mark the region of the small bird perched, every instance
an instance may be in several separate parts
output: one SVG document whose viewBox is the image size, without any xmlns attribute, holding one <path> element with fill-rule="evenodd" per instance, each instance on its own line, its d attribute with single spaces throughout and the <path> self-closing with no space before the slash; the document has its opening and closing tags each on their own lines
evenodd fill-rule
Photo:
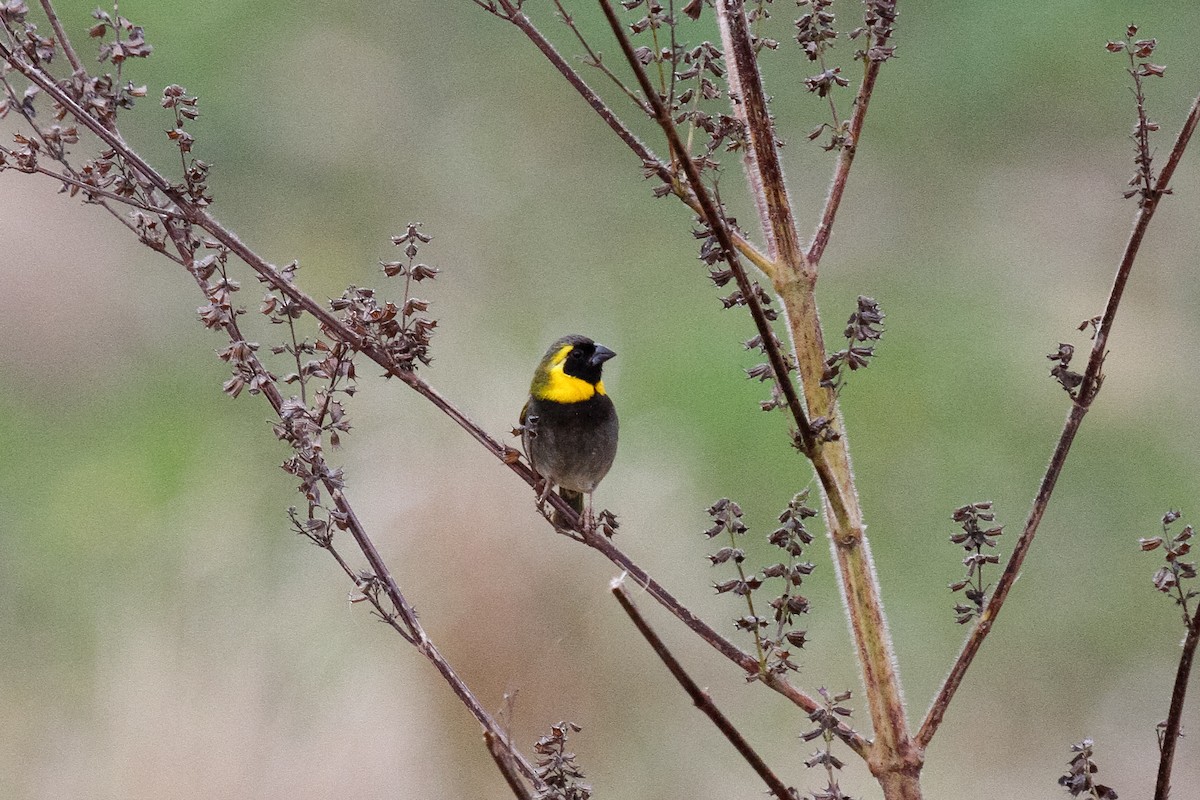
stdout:
<svg viewBox="0 0 1200 800">
<path fill-rule="evenodd" d="M 602 367 L 616 353 L 584 336 L 573 334 L 560 338 L 550 346 L 534 373 L 529 398 L 520 415 L 522 443 L 533 470 L 545 480 L 538 502 L 543 505 L 552 487 L 557 485 L 561 496 L 580 514 L 584 514 L 583 494 L 589 496 L 584 524 L 587 530 L 593 526 L 592 493 L 610 469 L 616 453 L 618 438 L 618 419 L 613 403 L 606 393 L 602 380 Z M 556 514 L 553 520 L 556 525 L 566 527 L 565 521 Z"/>
</svg>

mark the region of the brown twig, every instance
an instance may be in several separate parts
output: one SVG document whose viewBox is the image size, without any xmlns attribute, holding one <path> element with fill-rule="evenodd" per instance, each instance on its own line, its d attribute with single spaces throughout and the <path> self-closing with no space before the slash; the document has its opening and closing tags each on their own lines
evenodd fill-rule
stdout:
<svg viewBox="0 0 1200 800">
<path fill-rule="evenodd" d="M 1162 197 L 1169 191 L 1169 182 L 1200 120 L 1200 95 L 1193 102 L 1184 125 L 1151 191 L 1140 206 L 1115 276 L 1104 314 L 1097 329 L 1086 370 L 1074 396 L 1072 405 L 1022 532 L 988 602 L 934 699 L 916 736 L 917 744 L 923 747 L 929 743 L 943 719 L 949 704 L 974 658 L 991 629 L 1000 610 L 1019 573 L 1047 507 L 1075 436 L 1103 381 L 1102 369 L 1107 344 L 1123 294 L 1145 233 Z"/>
<path fill-rule="evenodd" d="M 773 795 L 781 800 L 796 800 L 798 794 L 779 779 L 727 717 L 716 706 L 707 692 L 700 688 L 666 646 L 640 613 L 620 578 L 612 582 L 611 591 L 636 627 L 671 674 L 683 688 L 698 709 L 707 716 L 767 785 Z"/>
<path fill-rule="evenodd" d="M 715 7 L 724 50 L 728 82 L 736 97 L 732 104 L 734 113 L 744 123 L 748 141 L 743 160 L 749 185 L 758 210 L 767 246 L 767 254 L 789 272 L 810 273 L 810 267 L 800 241 L 776 143 L 776 131 L 767 106 L 767 100 L 744 10 L 744 0 L 718 0 Z"/>
<path fill-rule="evenodd" d="M 379 581 L 395 610 L 395 614 L 388 613 L 369 595 L 381 617 L 430 661 L 447 682 L 451 689 L 488 734 L 500 735 L 501 728 L 428 637 L 418 619 L 415 611 L 405 597 L 341 487 L 330 479 L 322 458 L 319 467 L 323 484 L 333 500 L 356 544 L 365 557 L 375 579 Z M 208 283 L 193 266 L 190 250 L 175 220 L 164 218 L 164 223 L 189 273 L 193 275 L 205 297 L 209 295 Z M 273 382 L 268 381 L 263 384 L 263 393 L 277 417 L 281 417 L 284 399 Z M 510 757 L 518 769 L 535 783 L 540 783 L 535 770 L 524 756 L 510 747 Z M 234 316 L 223 326 L 231 342 L 246 342 Z M 357 576 L 333 548 L 328 548 L 350 578 L 356 580 Z M 255 355 L 251 355 L 249 359 L 254 370 L 261 374 L 268 372 Z"/>
<path fill-rule="evenodd" d="M 700 213 L 701 209 L 697 199 L 677 178 L 671 167 L 660 159 L 642 142 L 566 60 L 532 22 L 509 0 L 499 0 L 498 11 L 489 9 L 492 14 L 511 23 L 526 36 L 608 126 L 632 151 L 639 160 L 644 170 L 655 175 L 671 188 L 673 193 L 694 211 Z M 732 231 L 731 236 L 736 249 L 752 263 L 770 277 L 774 268 L 773 261 L 742 235 Z M 647 107 L 638 101 L 639 109 L 647 113 Z"/>
<path fill-rule="evenodd" d="M 630 576 L 634 583 L 646 590 L 652 597 L 721 654 L 738 665 L 749 675 L 756 675 L 760 681 L 786 697 L 803 710 L 810 713 L 820 707 L 820 703 L 795 687 L 784 678 L 774 673 L 762 674 L 758 659 L 735 646 L 679 602 L 663 587 L 607 539 L 601 535 L 592 533 L 585 540 L 585 544 L 599 551 Z M 865 756 L 870 744 L 862 735 L 844 725 L 837 733 L 858 755 Z"/>
<path fill-rule="evenodd" d="M 127 198 L 116 196 L 110 198 L 157 214 L 180 253 L 179 259 L 194 277 L 207 296 L 207 282 L 193 266 L 191 249 L 178 225 L 182 219 L 198 225 L 221 241 L 220 233 L 229 234 L 204 211 L 190 203 L 145 161 L 127 146 L 115 127 L 106 126 L 88 114 L 48 74 L 16 57 L 6 46 L 0 44 L 0 57 L 59 103 L 99 138 L 119 153 L 132 168 L 146 191 L 156 189 L 173 202 L 178 209 L 162 209 L 144 206 Z M 433 664 L 485 731 L 501 732 L 497 724 L 425 633 L 417 618 L 339 485 L 330 479 L 327 470 L 322 469 L 322 480 L 349 530 L 392 604 L 403 626 L 398 626 L 394 617 L 376 606 L 382 615 Z M 299 301 L 303 294 L 289 284 L 273 267 L 256 258 L 258 265 L 249 261 L 278 291 L 295 295 L 291 298 L 306 307 L 315 307 L 346 334 L 350 333 L 339 321 L 309 298 L 306 303 Z M 264 394 L 277 416 L 283 407 L 283 397 L 269 380 L 263 387 Z M 541 784 L 532 765 L 519 752 L 511 753 L 514 764 L 535 784 Z M 245 341 L 234 318 L 223 326 L 232 343 Z M 255 356 L 251 356 L 253 368 L 267 374 Z M 348 571 L 347 563 L 335 554 L 341 567 Z M 54 178 L 62 180 L 64 176 L 53 173 Z M 51 20 L 57 20 L 50 8 Z"/>
<path fill-rule="evenodd" d="M 687 176 L 690 187 L 700 206 L 705 221 L 717 238 L 726 261 L 744 298 L 759 333 L 776 379 L 798 428 L 798 435 L 805 453 L 812 453 L 816 448 L 816 437 L 808 421 L 794 385 L 788 377 L 790 372 L 758 297 L 736 254 L 728 224 L 708 193 L 691 158 L 682 158 L 681 163 Z M 643 92 L 654 111 L 656 121 L 664 131 L 672 148 L 681 154 L 686 151 L 669 113 L 641 65 L 610 2 L 598 0 L 630 67 L 635 73 Z M 841 494 L 832 474 L 817 467 L 821 482 L 836 504 L 842 502 Z"/>
<path fill-rule="evenodd" d="M 855 99 L 845 142 L 840 152 L 821 217 L 808 250 L 807 256 L 812 269 L 817 269 L 831 233 L 834 221 L 842 200 L 865 121 L 866 114 L 882 62 L 867 57 L 864 75 Z"/>
<path fill-rule="evenodd" d="M 50 0 L 40 0 L 41 6 L 56 35 L 58 42 L 74 72 L 79 73 L 85 73 L 86 71 L 72 45 Z"/>
<path fill-rule="evenodd" d="M 512 791 L 517 800 L 534 800 L 533 796 L 522 779 L 512 760 L 512 747 L 490 731 L 485 730 L 484 735 L 485 744 L 507 784 Z"/>
<path fill-rule="evenodd" d="M 1178 740 L 1181 735 L 1182 712 L 1195 652 L 1200 641 L 1200 613 L 1196 613 L 1191 620 L 1182 647 L 1182 651 L 1174 682 L 1168 716 L 1162 733 L 1160 759 L 1156 779 L 1155 800 L 1168 800 L 1170 788 L 1170 779 Z"/>
<path fill-rule="evenodd" d="M 575 24 L 574 19 L 562 4 L 561 0 L 552 0 L 564 24 L 568 27 L 587 54 L 584 63 L 597 69 L 608 78 L 624 95 L 638 106 L 648 116 L 652 113 L 647 105 L 604 63 L 602 55 L 594 50 L 582 33 Z"/>
</svg>

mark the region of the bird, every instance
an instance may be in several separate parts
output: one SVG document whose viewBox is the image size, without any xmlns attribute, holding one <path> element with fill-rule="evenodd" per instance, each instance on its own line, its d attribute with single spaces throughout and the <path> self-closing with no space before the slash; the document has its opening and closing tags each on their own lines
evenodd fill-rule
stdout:
<svg viewBox="0 0 1200 800">
<path fill-rule="evenodd" d="M 559 493 L 583 519 L 585 531 L 593 530 L 592 494 L 612 465 L 617 449 L 619 424 L 615 407 L 602 382 L 603 365 L 617 353 L 583 335 L 571 334 L 557 339 L 548 349 L 535 370 L 528 399 L 520 414 L 520 428 L 523 447 L 532 468 L 544 482 L 539 489 L 538 508 L 543 508 L 553 486 L 557 486 Z M 562 515 L 555 512 L 551 521 L 559 528 L 569 527 Z M 584 494 L 588 498 L 585 515 Z"/>
</svg>

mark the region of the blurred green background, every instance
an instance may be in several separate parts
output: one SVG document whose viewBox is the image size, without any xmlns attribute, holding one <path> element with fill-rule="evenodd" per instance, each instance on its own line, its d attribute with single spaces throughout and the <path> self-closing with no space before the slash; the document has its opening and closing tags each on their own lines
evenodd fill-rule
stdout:
<svg viewBox="0 0 1200 800">
<path fill-rule="evenodd" d="M 506 796 L 472 720 L 422 658 L 356 605 L 333 560 L 289 534 L 283 509 L 298 502 L 260 398 L 222 396 L 221 338 L 197 324 L 195 284 L 102 213 L 56 194 L 51 182 L 9 172 L 0 177 L 0 336 L 5 344 L 0 408 L 0 750 L 0 797 L 27 798 L 465 798 Z M 172 81 L 201 96 L 196 155 L 212 163 L 216 215 L 276 264 L 299 259 L 301 285 L 318 297 L 337 296 L 347 284 L 385 286 L 376 262 L 394 257 L 388 238 L 416 219 L 436 238 L 423 253 L 444 272 L 423 289 L 439 321 L 428 379 L 497 436 L 514 424 L 536 358 L 562 332 L 586 332 L 619 352 L 605 379 L 622 415 L 622 453 L 596 499 L 622 516 L 621 546 L 723 632 L 742 608 L 711 593 L 703 508 L 726 495 L 746 508 L 754 564 L 769 557 L 760 540 L 811 472 L 787 445 L 785 417 L 756 410 L 764 388 L 744 379 L 749 316 L 720 310 L 678 202 L 653 199 L 637 162 L 517 30 L 467 2 L 126 2 L 120 11 L 145 27 L 155 55 L 127 71 L 150 95 L 121 127 L 164 170 L 176 168 L 157 96 Z M 1132 172 L 1132 104 L 1122 59 L 1102 49 L 1133 20 L 1158 39 L 1167 77 L 1149 86 L 1163 156 L 1200 84 L 1195 2 L 1019 2 L 901 2 L 897 58 L 884 67 L 848 193 L 823 264 L 819 297 L 831 346 L 860 293 L 880 300 L 888 331 L 870 370 L 852 375 L 842 403 L 912 719 L 919 720 L 963 638 L 946 585 L 962 572 L 950 511 L 970 501 L 994 500 L 1010 552 L 1068 408 L 1044 358 L 1061 340 L 1087 347 L 1078 322 L 1100 312 L 1136 206 L 1119 196 Z M 1172 507 L 1199 521 L 1200 426 L 1196 425 L 1200 184 L 1193 147 L 1149 233 L 1114 334 L 1104 390 L 1085 424 L 1017 588 L 928 754 L 926 797 L 1057 797 L 1071 742 L 1095 738 L 1102 778 L 1128 796 L 1148 795 L 1182 628 L 1176 611 L 1149 583 L 1158 557 L 1136 549 Z M 491 709 L 515 692 L 511 731 L 525 747 L 560 719 L 584 726 L 571 743 L 599 796 L 618 798 L 760 797 L 764 788 L 672 682 L 607 594 L 612 565 L 558 536 L 535 516 L 530 492 L 427 403 L 364 363 L 343 462 L 352 499 L 437 644 Z M 814 792 L 823 775 L 804 769 L 806 718 L 769 691 L 752 685 L 643 597 L 642 606 L 682 659 L 791 785 Z M 798 214 L 807 233 L 823 199 L 833 159 L 803 138 L 826 111 L 800 84 L 809 72 L 790 36 L 794 6 L 776 3 L 778 51 L 765 61 Z M 797 684 L 855 690 L 854 709 L 864 706 L 826 544 L 813 544 L 811 640 Z M 1192 738 L 1182 741 L 1175 797 L 1196 797 L 1200 760 Z M 755 231 L 736 162 L 729 161 L 720 189 L 748 231 Z M 528 0 L 527 11 L 568 54 L 578 49 L 545 0 Z M 56 4 L 82 52 L 93 3 Z M 854 796 L 879 798 L 878 787 L 852 756 L 841 785 Z M 603 52 L 617 56 L 592 3 L 570 4 Z M 858 25 L 859 3 L 841 3 L 842 30 Z M 261 287 L 244 271 L 244 303 L 255 309 Z M 1200 730 L 1200 697 L 1192 697 L 1184 724 Z M 598 74 L 583 72 L 633 119 Z M 637 123 L 653 150 L 666 150 L 648 125 Z M 694 37 L 717 38 L 708 14 Z M 858 80 L 844 41 L 840 64 Z"/>
</svg>

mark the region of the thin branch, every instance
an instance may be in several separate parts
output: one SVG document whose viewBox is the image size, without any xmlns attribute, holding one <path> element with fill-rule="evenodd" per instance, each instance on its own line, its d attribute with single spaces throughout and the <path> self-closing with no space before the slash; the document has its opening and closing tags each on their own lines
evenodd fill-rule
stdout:
<svg viewBox="0 0 1200 800">
<path fill-rule="evenodd" d="M 637 137 L 584 79 L 564 58 L 534 24 L 509 0 L 498 0 L 505 13 L 489 9 L 493 15 L 510 22 L 526 36 L 609 127 L 637 156 L 644 170 L 655 175 L 672 188 L 672 192 L 696 213 L 701 213 L 701 208 L 696 198 L 677 178 L 672 168 L 660 159 Z M 735 231 L 730 233 L 735 247 L 752 263 L 771 278 L 774 268 L 774 262 L 745 237 Z M 647 112 L 647 107 L 639 101 L 639 108 Z"/>
<path fill-rule="evenodd" d="M 85 182 L 69 175 L 57 172 L 38 165 L 29 170 L 16 167 L 10 169 L 28 174 L 33 173 L 42 174 L 83 191 L 88 196 L 87 201 L 99 205 L 95 198 L 105 198 L 159 217 L 169 218 L 175 215 L 174 210 L 165 208 L 156 207 L 140 202 L 136 198 L 120 195 Z M 12 151 L 7 148 L 0 146 L 0 154 L 13 155 Z"/>
<path fill-rule="evenodd" d="M 817 269 L 830 235 L 836 215 L 842 200 L 865 120 L 866 113 L 882 62 L 867 59 L 864 76 L 855 99 L 846 139 L 841 149 L 822 213 L 807 254 L 812 269 Z"/>
<path fill-rule="evenodd" d="M 1104 314 L 1097 329 L 1087 367 L 1048 467 L 1041 483 L 1023 530 L 986 607 L 971 631 L 960 653 L 935 697 L 916 737 L 919 746 L 927 746 L 943 719 L 949 704 L 992 626 L 1019 573 L 1047 507 L 1075 436 L 1103 381 L 1102 367 L 1108 341 L 1122 296 L 1146 231 L 1162 197 L 1169 192 L 1169 182 L 1200 120 L 1200 94 L 1192 103 L 1186 121 L 1155 184 L 1139 209 L 1115 276 Z"/>
<path fill-rule="evenodd" d="M 419 621 L 415 610 L 404 596 L 389 569 L 339 484 L 331 480 L 323 459 L 319 459 L 318 469 L 323 484 L 341 515 L 344 524 L 367 561 L 373 575 L 383 588 L 404 627 L 399 627 L 393 616 L 375 604 L 381 616 L 432 663 L 464 705 L 486 731 L 498 736 L 503 732 L 498 724 L 429 638 Z M 170 220 L 165 220 L 174 241 L 187 261 L 185 265 L 208 297 L 207 283 L 193 267 L 186 243 L 182 241 L 182 234 Z M 273 382 L 268 381 L 262 386 L 264 395 L 279 418 L 284 400 Z M 512 748 L 511 758 L 518 769 L 537 785 L 541 783 L 533 767 L 523 755 Z M 223 326 L 232 342 L 246 341 L 234 317 Z M 268 372 L 253 353 L 249 358 L 252 369 L 261 374 Z M 350 578 L 355 578 L 339 555 L 333 554 Z"/>
<path fill-rule="evenodd" d="M 786 697 L 806 712 L 810 713 L 820 707 L 820 703 L 795 687 L 785 678 L 774 673 L 762 673 L 758 660 L 750 654 L 743 651 L 723 637 L 679 602 L 660 584 L 602 535 L 592 533 L 583 542 L 601 553 L 630 576 L 633 581 L 717 651 L 768 686 Z M 854 730 L 843 725 L 836 733 L 859 755 L 864 757 L 871 743 Z"/>
<path fill-rule="evenodd" d="M 533 796 L 519 774 L 512 761 L 513 748 L 490 731 L 484 731 L 484 741 L 487 748 L 510 789 L 518 800 L 534 800 Z"/>
<path fill-rule="evenodd" d="M 62 106 L 100 139 L 120 153 L 147 189 L 154 188 L 166 195 L 180 209 L 178 214 L 166 209 L 156 210 L 179 251 L 185 265 L 204 291 L 208 284 L 193 267 L 190 249 L 176 223 L 179 217 L 201 227 L 220 241 L 232 239 L 242 252 L 238 256 L 267 279 L 268 283 L 311 312 L 320 311 L 313 316 L 345 334 L 350 345 L 365 345 L 334 317 L 284 279 L 274 268 L 257 257 L 247 261 L 243 256 L 250 251 L 202 209 L 194 205 L 126 144 L 116 129 L 104 125 L 86 112 L 49 75 L 18 58 L 5 45 L 0 45 L 0 56 Z M 327 470 L 321 468 L 321 478 L 349 530 L 407 630 L 398 629 L 438 670 L 454 692 L 486 731 L 500 732 L 500 728 L 425 633 L 417 618 L 339 485 L 331 480 Z M 519 753 L 513 752 L 514 763 L 529 779 L 541 785 L 533 766 Z M 263 392 L 277 415 L 282 408 L 282 396 L 268 381 Z M 232 342 L 245 341 L 234 319 L 224 325 Z M 267 373 L 255 356 L 251 356 L 252 368 Z"/>
<path fill-rule="evenodd" d="M 604 63 L 602 55 L 594 50 L 575 24 L 574 19 L 563 6 L 561 0 L 553 0 L 554 4 L 566 26 L 570 29 L 589 57 L 583 61 L 589 65 L 594 67 L 611 80 L 614 85 L 633 102 L 649 117 L 652 113 L 649 107 Z"/>
<path fill-rule="evenodd" d="M 40 0 L 40 4 L 52 27 L 68 61 L 75 73 L 87 73 L 72 45 L 50 0 Z"/>
<path fill-rule="evenodd" d="M 767 785 L 774 796 L 780 800 L 797 800 L 798 794 L 779 779 L 727 717 L 719 710 L 710 697 L 690 676 L 643 617 L 619 577 L 611 584 L 611 591 L 636 627 L 671 674 L 683 688 L 698 709 L 707 716 Z"/>
<path fill-rule="evenodd" d="M 1168 717 L 1162 734 L 1160 760 L 1156 779 L 1155 800 L 1168 800 L 1173 763 L 1181 728 L 1182 712 L 1195 652 L 1200 640 L 1200 612 L 1192 618 L 1185 637 L 1174 683 Z"/>
<path fill-rule="evenodd" d="M 733 112 L 744 124 L 749 139 L 743 161 L 749 185 L 758 210 L 767 246 L 767 254 L 791 272 L 810 273 L 811 269 L 800 242 L 776 141 L 775 127 L 767 106 L 767 101 L 745 13 L 743 0 L 718 0 L 715 9 L 726 57 L 727 79 L 733 95 Z"/>
</svg>

